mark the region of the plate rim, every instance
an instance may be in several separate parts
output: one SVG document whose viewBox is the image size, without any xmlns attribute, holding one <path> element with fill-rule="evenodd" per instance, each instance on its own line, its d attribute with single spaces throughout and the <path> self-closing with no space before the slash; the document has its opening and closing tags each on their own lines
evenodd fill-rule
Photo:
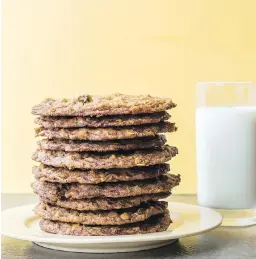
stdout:
<svg viewBox="0 0 256 259">
<path fill-rule="evenodd" d="M 31 213 L 30 218 L 37 215 L 33 215 L 32 206 L 35 206 L 35 203 L 18 206 L 6 209 L 1 212 L 2 218 L 2 235 L 13 238 L 23 240 L 35 242 L 47 243 L 70 244 L 98 244 L 117 243 L 140 242 L 149 242 L 168 240 L 175 239 L 192 236 L 205 233 L 214 229 L 220 226 L 222 222 L 222 218 L 221 214 L 214 210 L 210 208 L 205 207 L 187 203 L 167 201 L 168 203 L 168 207 L 173 209 L 176 206 L 185 207 L 199 210 L 198 213 L 201 211 L 214 215 L 216 222 L 210 227 L 208 227 L 203 230 L 198 229 L 198 230 L 193 232 L 176 235 L 172 235 L 172 230 L 154 233 L 146 234 L 127 235 L 111 236 L 77 236 L 59 235 L 49 233 L 45 233 L 46 236 L 36 236 L 20 235 L 7 232 L 9 231 L 4 231 L 4 226 L 3 222 L 7 215 L 12 212 L 16 210 L 22 210 Z M 23 217 L 22 222 L 25 228 L 25 220 Z M 21 218 L 19 222 L 15 224 L 21 223 Z"/>
</svg>

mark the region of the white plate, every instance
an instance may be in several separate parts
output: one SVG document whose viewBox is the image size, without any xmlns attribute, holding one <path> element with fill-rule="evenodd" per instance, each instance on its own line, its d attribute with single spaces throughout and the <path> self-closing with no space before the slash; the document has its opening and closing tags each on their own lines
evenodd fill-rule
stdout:
<svg viewBox="0 0 256 259">
<path fill-rule="evenodd" d="M 173 222 L 170 226 L 167 231 L 157 233 L 119 236 L 92 236 L 88 237 L 61 235 L 52 234 L 41 231 L 39 227 L 39 217 L 35 216 L 32 210 L 34 206 L 34 204 L 17 207 L 6 210 L 2 212 L 2 234 L 9 237 L 19 239 L 32 241 L 41 246 L 53 249 L 67 251 L 97 253 L 105 253 L 124 252 L 145 250 L 147 249 L 159 247 L 172 243 L 179 238 L 199 234 L 213 229 L 219 226 L 222 221 L 221 215 L 215 211 L 208 208 L 182 203 L 169 202 L 169 209 Z"/>
</svg>

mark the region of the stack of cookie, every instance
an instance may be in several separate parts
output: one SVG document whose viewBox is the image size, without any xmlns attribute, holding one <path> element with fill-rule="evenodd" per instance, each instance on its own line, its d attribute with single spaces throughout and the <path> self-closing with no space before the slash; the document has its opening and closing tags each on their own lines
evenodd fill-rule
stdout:
<svg viewBox="0 0 256 259">
<path fill-rule="evenodd" d="M 34 121 L 41 126 L 36 131 L 36 135 L 42 137 L 38 144 L 38 149 L 33 155 L 33 160 L 42 163 L 32 169 L 36 179 L 32 185 L 34 192 L 39 195 L 40 201 L 34 212 L 41 217 L 40 225 L 41 229 L 47 232 L 68 235 L 119 235 L 157 232 L 166 230 L 171 222 L 166 202 L 160 200 L 169 196 L 173 187 L 178 186 L 181 176 L 168 174 L 169 168 L 168 161 L 178 153 L 177 148 L 166 145 L 166 137 L 160 133 L 177 131 L 175 124 L 167 121 L 171 116 L 165 111 L 177 106 L 169 99 L 147 96 L 130 96 L 118 94 L 107 96 L 94 96 L 84 95 L 74 99 L 66 99 L 58 100 L 48 99 L 33 107 L 32 113 L 40 116 Z"/>
</svg>

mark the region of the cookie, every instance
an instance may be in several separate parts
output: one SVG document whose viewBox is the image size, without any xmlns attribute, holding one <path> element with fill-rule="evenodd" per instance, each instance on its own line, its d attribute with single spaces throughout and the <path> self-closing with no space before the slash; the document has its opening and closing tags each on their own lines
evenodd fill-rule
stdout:
<svg viewBox="0 0 256 259">
<path fill-rule="evenodd" d="M 165 145 L 162 150 L 146 150 L 114 152 L 105 153 L 87 152 L 68 152 L 60 151 L 42 150 L 38 150 L 33 154 L 32 159 L 43 164 L 52 166 L 57 167 L 65 167 L 71 169 L 75 168 L 88 169 L 98 169 L 121 168 L 128 168 L 138 166 L 146 166 L 165 163 L 178 154 L 178 150 L 176 147 L 172 147 Z"/>
<path fill-rule="evenodd" d="M 141 222 L 134 223 L 122 225 L 113 225 L 115 226 L 110 225 L 104 226 L 86 225 L 70 223 L 65 223 L 57 221 L 53 221 L 44 219 L 41 219 L 39 225 L 42 230 L 50 233 L 57 234 L 67 235 L 82 236 L 102 236 L 123 235 L 142 234 L 159 232 L 167 230 L 167 229 L 172 222 L 170 218 L 169 213 L 166 213 L 154 216 L 153 216 L 146 220 Z"/>
<path fill-rule="evenodd" d="M 50 205 L 44 202 L 40 202 L 34 209 L 35 213 L 42 218 L 50 220 L 71 223 L 77 223 L 87 225 L 120 225 L 138 222 L 143 221 L 155 215 L 161 214 L 167 211 L 168 203 L 163 201 L 154 202 L 144 203 L 139 206 L 126 209 L 119 210 L 103 211 L 82 211 L 84 212 L 63 208 L 59 207 Z"/>
<path fill-rule="evenodd" d="M 127 126 L 131 126 L 145 124 L 152 124 L 167 120 L 171 117 L 167 112 L 157 112 L 159 113 L 143 114 L 139 114 L 106 116 L 99 117 L 81 116 L 61 116 L 57 117 L 51 116 L 40 116 L 35 119 L 35 123 L 40 125 L 46 128 L 68 128 L 91 127 L 106 127 Z"/>
<path fill-rule="evenodd" d="M 64 168 L 59 168 L 42 165 L 33 167 L 33 171 L 34 175 L 37 180 L 52 182 L 63 183 L 73 183 L 75 182 L 83 184 L 97 184 L 105 182 L 109 182 L 130 181 L 148 179 L 157 177 L 168 172 L 170 168 L 169 164 L 162 164 L 146 167 L 137 167 L 124 169 L 92 170 L 93 169 L 85 170 L 80 170 L 76 169 L 71 171 Z"/>
<path fill-rule="evenodd" d="M 152 113 L 164 111 L 172 108 L 176 106 L 171 99 L 165 98 L 153 97 L 149 95 L 127 95 L 116 93 L 118 94 L 114 94 L 105 96 L 100 96 L 82 95 L 76 98 L 72 99 L 68 99 L 64 98 L 55 100 L 56 99 L 49 98 L 37 105 L 32 108 L 32 114 L 36 115 L 53 116 L 99 116 L 108 115 L 131 114 Z"/>
<path fill-rule="evenodd" d="M 44 199 L 48 199 L 54 201 L 61 199 L 84 199 L 100 197 L 115 198 L 133 196 L 137 196 L 146 194 L 161 193 L 171 192 L 172 188 L 180 184 L 180 175 L 163 175 L 158 178 L 146 180 L 138 181 L 125 182 L 111 183 L 105 183 L 96 185 L 90 184 L 83 184 L 75 183 L 65 184 L 37 181 L 32 184 L 33 191 Z"/>
<path fill-rule="evenodd" d="M 151 149 L 149 148 L 156 149 L 161 149 L 166 142 L 166 139 L 164 135 L 158 135 L 154 137 L 128 139 L 109 141 L 94 141 L 76 140 L 54 139 L 47 139 L 39 140 L 38 143 L 39 149 L 54 150 L 62 150 L 68 152 L 85 152 L 87 151 L 104 152 L 122 150 Z"/>
<path fill-rule="evenodd" d="M 144 202 L 157 201 L 166 198 L 172 194 L 167 192 L 168 193 L 162 193 L 146 194 L 138 196 L 134 196 L 118 198 L 100 198 L 82 199 L 76 200 L 78 199 L 56 199 L 53 201 L 45 197 L 44 192 L 43 195 L 44 197 L 40 196 L 41 200 L 53 205 L 65 208 L 82 211 L 108 210 L 121 209 L 133 207 L 138 206 Z"/>
<path fill-rule="evenodd" d="M 64 129 L 54 128 L 55 129 L 36 128 L 35 131 L 36 136 L 42 136 L 51 139 L 55 138 L 60 139 L 80 140 L 101 141 L 119 139 L 130 139 L 140 137 L 150 137 L 155 136 L 160 133 L 173 132 L 177 130 L 177 128 L 174 123 L 166 122 L 162 122 L 157 124 L 144 125 L 121 127 L 99 128 L 68 128 Z"/>
</svg>

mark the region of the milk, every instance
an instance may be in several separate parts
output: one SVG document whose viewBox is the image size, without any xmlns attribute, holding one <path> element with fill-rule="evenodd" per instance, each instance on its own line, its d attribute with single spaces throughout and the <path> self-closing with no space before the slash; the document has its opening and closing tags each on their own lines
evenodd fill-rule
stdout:
<svg viewBox="0 0 256 259">
<path fill-rule="evenodd" d="M 196 146 L 197 166 L 198 200 L 199 205 L 216 208 L 225 209 L 242 209 L 251 208 L 256 205 L 256 107 L 241 107 L 205 107 L 197 108 L 196 113 Z"/>
</svg>

